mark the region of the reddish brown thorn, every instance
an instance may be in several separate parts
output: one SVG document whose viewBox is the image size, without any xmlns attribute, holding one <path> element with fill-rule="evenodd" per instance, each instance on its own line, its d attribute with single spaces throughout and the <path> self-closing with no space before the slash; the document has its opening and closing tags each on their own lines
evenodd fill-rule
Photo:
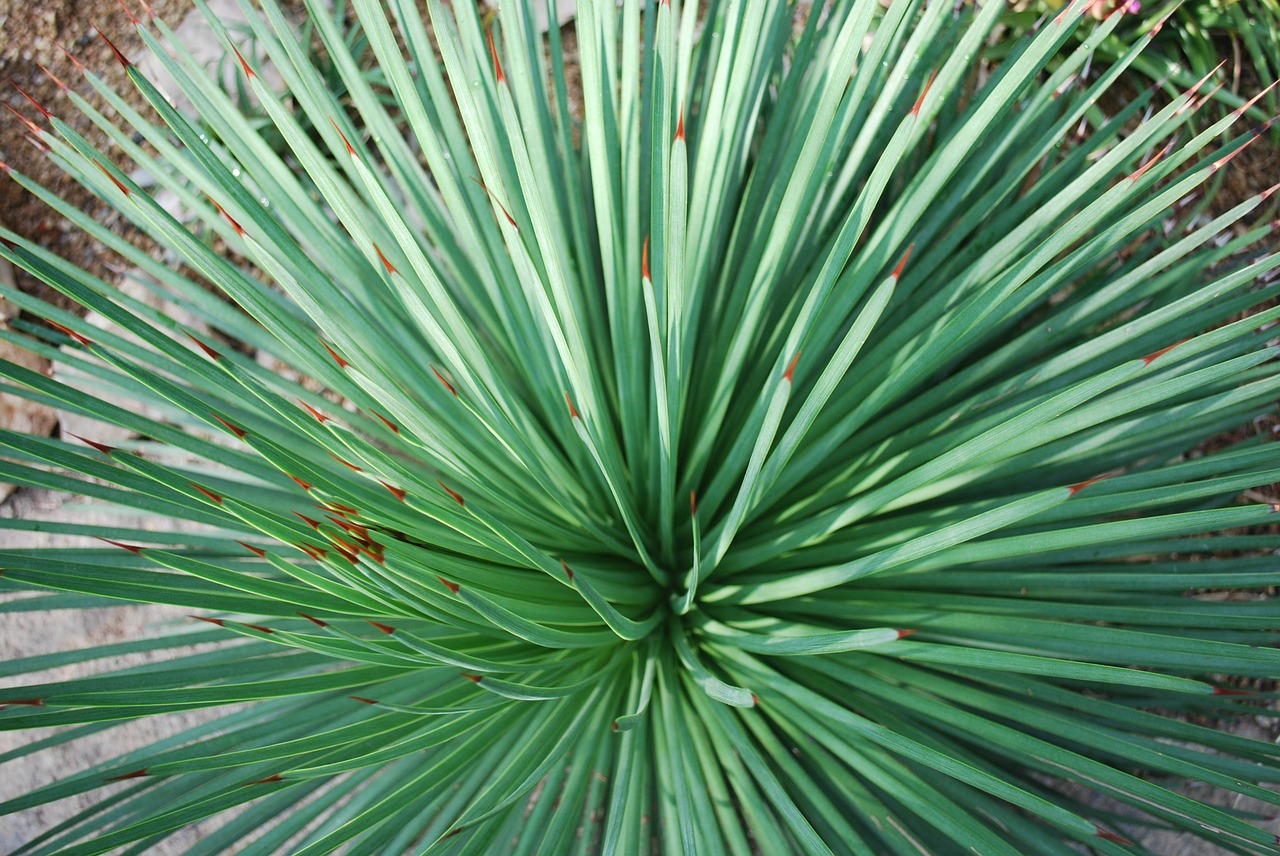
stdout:
<svg viewBox="0 0 1280 856">
<path fill-rule="evenodd" d="M 223 500 L 222 496 L 195 483 L 190 483 L 190 486 L 218 504 L 222 504 Z"/>
<path fill-rule="evenodd" d="M 297 545 L 307 556 L 316 561 L 323 560 L 328 554 L 327 550 L 305 543 Z"/>
<path fill-rule="evenodd" d="M 1115 834 L 1101 829 L 1096 830 L 1096 836 L 1105 840 L 1128 846 L 1132 846 L 1133 842 Z"/>
<path fill-rule="evenodd" d="M 493 34 L 491 27 L 488 33 L 488 44 L 490 49 L 495 72 L 496 83 L 500 85 L 505 83 L 506 79 L 500 62 Z"/>
<path fill-rule="evenodd" d="M 226 219 L 240 237 L 248 235 L 241 225 L 217 202 L 210 198 L 210 201 L 222 216 Z"/>
<path fill-rule="evenodd" d="M 650 238 L 647 234 L 644 240 L 642 252 L 642 278 L 646 280 L 651 280 L 651 276 L 649 264 L 649 246 Z"/>
<path fill-rule="evenodd" d="M 341 515 L 344 514 L 359 514 L 358 509 L 346 504 L 330 501 L 324 501 L 316 506 L 325 510 L 329 510 Z"/>
<path fill-rule="evenodd" d="M 266 550 L 242 541 L 237 541 L 237 543 L 256 555 L 260 558 L 264 558 L 266 554 Z"/>
<path fill-rule="evenodd" d="M 1236 121 L 1256 103 L 1275 87 L 1280 81 L 1278 79 L 1256 94 L 1246 102 L 1231 112 L 1230 116 L 1232 122 Z"/>
<path fill-rule="evenodd" d="M 438 480 L 438 482 L 444 491 L 461 506 L 465 507 L 465 502 L 462 496 L 453 490 L 446 486 L 443 482 Z"/>
<path fill-rule="evenodd" d="M 356 151 L 351 144 L 348 139 L 337 124 L 335 120 L 331 118 L 331 123 L 341 138 L 343 142 L 348 154 L 353 157 L 358 157 Z"/>
<path fill-rule="evenodd" d="M 914 249 L 914 243 L 909 245 L 903 256 L 891 274 L 895 282 L 899 280 Z"/>
<path fill-rule="evenodd" d="M 319 411 L 315 408 L 303 401 L 299 399 L 299 403 L 316 419 L 322 424 L 328 421 L 331 421 L 331 417 Z"/>
<path fill-rule="evenodd" d="M 55 40 L 55 44 L 73 64 L 75 67 L 83 73 L 87 70 L 84 65 L 70 52 L 59 42 Z"/>
<path fill-rule="evenodd" d="M 299 616 L 322 628 L 327 627 L 328 623 L 314 617 L 308 614 L 298 613 Z"/>
<path fill-rule="evenodd" d="M 1172 150 L 1175 140 L 1170 140 L 1164 147 L 1136 170 L 1129 178 L 1131 184 L 1136 184 L 1138 180 L 1167 154 Z"/>
<path fill-rule="evenodd" d="M 1144 365 L 1149 365 L 1156 360 L 1188 340 L 1184 339 L 1145 356 L 1141 358 Z"/>
<path fill-rule="evenodd" d="M 463 673 L 462 677 L 476 684 L 480 683 L 482 679 L 482 676 L 468 673 Z"/>
<path fill-rule="evenodd" d="M 126 550 L 136 555 L 141 554 L 143 548 L 139 546 L 127 544 L 110 539 L 104 538 L 97 539 L 112 545 Z"/>
<path fill-rule="evenodd" d="M 116 447 L 111 446 L 87 439 L 75 433 L 67 432 L 72 436 L 103 454 L 109 456 L 115 451 L 117 451 Z"/>
<path fill-rule="evenodd" d="M 369 705 L 375 705 L 379 703 L 377 701 L 369 698 L 355 696 L 351 696 L 350 699 Z"/>
<path fill-rule="evenodd" d="M 330 539 L 333 544 L 335 551 L 351 564 L 357 564 L 360 548 L 356 545 L 346 541 L 338 536 L 334 535 L 330 535 Z"/>
<path fill-rule="evenodd" d="M 1280 184 L 1276 184 L 1263 191 L 1260 195 L 1259 202 L 1264 202 L 1280 188 Z"/>
<path fill-rule="evenodd" d="M 44 698 L 40 698 L 11 699 L 0 701 L 0 707 L 12 705 L 31 706 L 44 706 Z"/>
<path fill-rule="evenodd" d="M 396 434 L 400 434 L 400 428 L 376 411 L 371 409 L 371 412 L 391 430 Z"/>
<path fill-rule="evenodd" d="M 329 453 L 334 460 L 346 467 L 356 472 L 363 472 L 363 470 L 359 467 L 332 453 Z"/>
<path fill-rule="evenodd" d="M 456 594 L 460 591 L 460 586 L 443 578 L 444 577 L 437 576 L 437 578 L 451 593 Z"/>
<path fill-rule="evenodd" d="M 34 135 L 38 141 L 40 136 L 44 131 L 27 117 L 11 105 L 6 102 L 5 107 L 24 124 L 30 133 Z M 43 142 L 39 142 L 39 146 L 44 146 Z"/>
<path fill-rule="evenodd" d="M 234 44 L 231 44 L 230 47 L 241 65 L 243 71 L 247 78 L 251 79 L 257 77 L 256 73 L 252 69 Z"/>
<path fill-rule="evenodd" d="M 1091 485 L 1109 477 L 1109 474 L 1102 474 L 1072 485 L 1068 486 L 1069 496 L 1073 496 Z"/>
<path fill-rule="evenodd" d="M 456 397 L 458 396 L 456 389 L 442 375 L 434 366 L 430 366 L 432 371 L 440 382 Z"/>
<path fill-rule="evenodd" d="M 681 107 L 679 115 L 675 138 L 676 141 L 682 141 L 685 139 L 683 107 Z"/>
<path fill-rule="evenodd" d="M 400 501 L 404 502 L 406 498 L 406 492 L 404 489 L 396 487 L 384 481 L 379 480 L 382 485 Z"/>
<path fill-rule="evenodd" d="M 41 104 L 33 97 L 20 87 L 19 87 L 16 82 L 10 81 L 14 88 L 28 101 L 40 111 L 46 119 L 52 119 L 52 114 Z"/>
<path fill-rule="evenodd" d="M 367 620 L 370 624 L 389 636 L 394 633 L 396 629 L 392 626 L 371 620 Z"/>
<path fill-rule="evenodd" d="M 1257 695 L 1256 693 L 1248 691 L 1223 687 L 1215 687 L 1212 694 L 1216 696 L 1245 696 L 1249 697 Z"/>
<path fill-rule="evenodd" d="M 46 319 L 46 323 L 81 344 L 86 346 L 90 346 L 94 344 L 92 340 L 52 320 Z"/>
<path fill-rule="evenodd" d="M 938 73 L 936 68 L 931 74 L 929 79 L 919 97 L 910 112 L 911 116 L 918 116 L 922 107 L 924 101 Z"/>
<path fill-rule="evenodd" d="M 141 768 L 130 772 L 108 777 L 103 781 L 112 782 L 144 777 L 148 775 L 147 768 Z"/>
<path fill-rule="evenodd" d="M 127 58 L 123 54 L 105 34 L 99 29 L 95 28 L 98 34 L 109 47 L 119 62 L 127 69 L 134 64 Z"/>
<path fill-rule="evenodd" d="M 898 638 L 901 639 L 915 634 L 920 631 L 917 629 L 900 629 L 896 632 L 898 633 Z"/>
<path fill-rule="evenodd" d="M 208 356 L 215 361 L 220 358 L 222 354 L 198 339 L 191 333 L 184 331 L 184 334 L 204 352 Z"/>
<path fill-rule="evenodd" d="M 213 417 L 236 436 L 238 438 L 243 440 L 247 433 L 246 430 L 236 426 L 218 415 L 214 414 Z"/>
<path fill-rule="evenodd" d="M 617 722 L 615 720 L 611 725 L 611 730 L 615 732 L 619 731 L 619 726 Z"/>
<path fill-rule="evenodd" d="M 580 415 L 575 406 L 568 392 L 565 392 L 564 395 L 568 408 L 571 419 L 579 419 Z"/>
<path fill-rule="evenodd" d="M 385 565 L 385 553 L 383 545 L 372 542 L 370 547 L 362 548 L 362 552 L 366 555 L 373 561 L 380 565 Z"/>
<path fill-rule="evenodd" d="M 496 197 L 483 181 L 478 178 L 472 177 L 472 180 L 476 182 L 502 211 L 512 228 L 518 233 L 519 228 L 512 216 L 502 203 Z"/>
<path fill-rule="evenodd" d="M 691 515 L 695 517 L 697 516 L 697 499 L 695 491 L 690 491 L 690 505 Z"/>
<path fill-rule="evenodd" d="M 384 266 L 388 274 L 396 274 L 398 271 L 396 267 L 390 262 L 380 249 L 377 244 L 374 244 L 374 248 L 377 255 L 381 262 Z"/>
<path fill-rule="evenodd" d="M 568 566 L 566 561 L 562 558 L 561 563 L 562 567 L 569 581 L 572 582 L 574 581 L 574 573 L 570 567 Z"/>
<path fill-rule="evenodd" d="M 273 629 L 262 625 L 250 624 L 242 624 L 246 627 L 267 634 L 271 634 L 275 632 Z"/>
<path fill-rule="evenodd" d="M 27 142 L 36 148 L 42 154 L 47 154 L 51 152 L 52 148 L 44 143 L 39 134 L 26 133 L 23 138 Z M 6 173 L 11 172 L 11 169 L 6 169 Z"/>
<path fill-rule="evenodd" d="M 751 693 L 751 698 L 754 705 L 759 705 L 761 702 L 759 697 L 755 693 Z"/>
<path fill-rule="evenodd" d="M 318 521 L 295 511 L 294 514 L 314 529 L 318 531 L 321 524 L 320 521 Z"/>
<path fill-rule="evenodd" d="M 800 354 L 798 350 L 797 352 L 793 357 L 783 375 L 784 380 L 789 383 L 793 382 L 795 368 L 796 368 Z"/>
<path fill-rule="evenodd" d="M 312 489 L 313 485 L 295 476 L 289 474 L 285 474 L 305 491 L 309 491 Z"/>
<path fill-rule="evenodd" d="M 444 840 L 450 838 L 459 834 L 464 831 L 464 827 L 459 827 L 443 835 L 440 840 Z"/>
<path fill-rule="evenodd" d="M 121 8 L 129 18 L 132 24 L 136 27 L 140 25 L 140 21 L 124 2 L 124 0 L 116 0 Z"/>
<path fill-rule="evenodd" d="M 252 785 L 269 783 L 282 780 L 281 774 L 274 774 L 274 775 L 250 782 L 246 783 L 246 786 Z"/>
<path fill-rule="evenodd" d="M 202 621 L 213 624 L 220 627 L 225 627 L 225 620 L 216 618 L 212 618 L 195 615 L 188 615 L 189 618 Z"/>
<path fill-rule="evenodd" d="M 351 364 L 342 357 L 331 347 L 327 343 L 321 342 L 322 345 L 335 362 L 337 363 L 340 368 L 345 368 Z"/>
</svg>

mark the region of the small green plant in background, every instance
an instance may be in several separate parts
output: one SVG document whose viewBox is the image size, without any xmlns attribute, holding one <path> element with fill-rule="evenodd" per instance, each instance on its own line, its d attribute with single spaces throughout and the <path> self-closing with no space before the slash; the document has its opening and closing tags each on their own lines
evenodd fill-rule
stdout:
<svg viewBox="0 0 1280 856">
<path fill-rule="evenodd" d="M 1260 225 L 1274 187 L 1209 220 L 1176 207 L 1263 131 L 1239 131 L 1235 112 L 1188 131 L 1208 86 L 1197 84 L 1148 116 L 1149 90 L 1076 144 L 1063 146 L 1086 112 L 1137 60 L 1150 35 L 1082 83 L 1078 72 L 1121 20 L 1095 21 L 1078 0 L 1048 19 L 986 78 L 971 73 L 1003 7 L 850 0 L 795 21 L 784 0 L 708 4 L 580 2 L 576 24 L 583 118 L 576 121 L 559 31 L 540 36 L 527 3 L 503 0 L 487 31 L 470 3 L 352 2 L 394 100 L 380 99 L 333 16 L 316 4 L 310 17 L 332 65 L 323 75 L 272 0 L 250 10 L 254 41 L 284 77 L 287 106 L 240 51 L 241 75 L 273 126 L 259 129 L 148 20 L 138 30 L 202 118 L 184 117 L 120 54 L 155 117 L 139 114 L 87 73 L 118 114 L 108 119 L 72 89 L 33 126 L 49 155 L 182 262 L 160 264 L 10 168 L 10 176 L 123 256 L 190 321 L 184 325 L 7 231 L 0 254 L 131 335 L 105 330 L 32 296 L 9 293 L 29 320 L 0 335 L 60 361 L 136 406 L 122 407 L 8 363 L 0 389 L 130 429 L 138 441 L 0 434 L 0 478 L 84 494 L 104 508 L 154 516 L 144 527 L 0 520 L 0 526 L 86 536 L 76 549 L 0 551 L 3 591 L 39 593 L 0 604 L 5 611 L 156 601 L 197 611 L 204 621 L 150 638 L 5 662 L 0 728 L 62 727 L 14 756 L 153 714 L 235 705 L 182 735 L 87 768 L 0 805 L 8 813 L 93 791 L 102 802 L 22 847 L 21 854 L 146 853 L 175 829 L 236 808 L 189 853 L 727 853 L 1140 853 L 1144 827 L 1177 829 L 1236 853 L 1280 853 L 1261 815 L 1180 795 L 1186 779 L 1276 805 L 1280 747 L 1210 727 L 1242 712 L 1271 717 L 1273 693 L 1231 689 L 1280 672 L 1275 605 L 1250 593 L 1278 584 L 1274 506 L 1234 498 L 1280 478 L 1277 447 L 1259 440 L 1189 457 L 1199 440 L 1272 411 L 1280 389 L 1267 329 L 1280 315 L 1272 228 Z M 58 116 L 81 109 L 220 241 L 202 242 Z M 163 654 L 149 664 L 45 683 L 22 675 L 128 652 Z"/>
</svg>

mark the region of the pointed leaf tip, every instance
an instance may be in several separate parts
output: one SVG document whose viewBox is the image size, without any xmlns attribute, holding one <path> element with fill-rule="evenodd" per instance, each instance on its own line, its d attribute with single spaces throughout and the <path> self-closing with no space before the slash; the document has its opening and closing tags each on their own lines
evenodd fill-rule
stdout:
<svg viewBox="0 0 1280 856">
<path fill-rule="evenodd" d="M 481 675 L 472 674 L 468 673 L 463 673 L 462 676 L 466 679 L 477 685 L 481 683 L 482 677 Z"/>
<path fill-rule="evenodd" d="M 451 593 L 456 594 L 460 591 L 460 587 L 458 584 L 451 582 L 440 576 L 436 577 Z"/>
<path fill-rule="evenodd" d="M 124 0 L 117 0 L 118 4 L 128 17 L 135 27 L 140 26 L 140 21 L 134 14 L 129 7 L 125 4 Z"/>
<path fill-rule="evenodd" d="M 438 483 L 445 492 L 461 506 L 465 507 L 465 501 L 461 495 L 444 484 L 442 481 L 438 480 Z"/>
<path fill-rule="evenodd" d="M 568 411 L 571 419 L 579 419 L 580 415 L 575 406 L 568 392 L 564 392 L 564 396 L 568 407 Z"/>
<path fill-rule="evenodd" d="M 561 564 L 564 571 L 568 579 L 571 584 L 574 580 L 574 573 L 565 560 L 561 558 Z"/>
<path fill-rule="evenodd" d="M 58 41 L 54 39 L 54 44 L 58 47 L 71 63 L 82 73 L 86 71 L 85 66 L 78 59 L 78 58 L 69 51 Z"/>
<path fill-rule="evenodd" d="M 266 555 L 266 550 L 251 544 L 241 541 L 235 542 L 239 544 L 243 547 L 256 555 L 260 558 L 264 558 Z"/>
<path fill-rule="evenodd" d="M 286 473 L 289 478 L 305 491 L 309 491 L 312 489 L 313 485 L 293 475 Z"/>
<path fill-rule="evenodd" d="M 750 696 L 753 706 L 758 706 L 761 702 L 760 698 L 755 693 L 751 693 Z"/>
<path fill-rule="evenodd" d="M 8 706 L 12 705 L 17 706 L 44 706 L 44 697 L 37 698 L 25 698 L 0 700 L 0 707 Z"/>
<path fill-rule="evenodd" d="M 187 331 L 183 331 L 186 336 L 204 352 L 207 356 L 216 361 L 223 356 L 221 353 L 203 342 L 194 335 Z"/>
<path fill-rule="evenodd" d="M 235 435 L 238 439 L 244 439 L 247 434 L 246 430 L 235 425 L 215 414 L 212 417 L 220 423 Z"/>
<path fill-rule="evenodd" d="M 345 134 L 338 125 L 335 119 L 330 116 L 330 122 L 334 129 L 339 135 L 349 156 L 353 157 L 358 157 L 357 153 L 349 141 Z"/>
<path fill-rule="evenodd" d="M 87 439 L 75 433 L 68 432 L 70 436 L 74 437 L 89 446 L 101 453 L 109 457 L 114 452 L 118 449 L 112 446 Z"/>
<path fill-rule="evenodd" d="M 331 347 L 326 342 L 321 342 L 322 345 L 327 352 L 340 368 L 345 368 L 349 366 L 349 362 L 342 357 Z"/>
<path fill-rule="evenodd" d="M 377 244 L 373 244 L 374 248 L 377 255 L 389 275 L 393 275 L 399 272 L 397 269 L 387 258 L 378 246 Z"/>
<path fill-rule="evenodd" d="M 919 633 L 919 629 L 899 629 L 897 632 L 899 640 L 900 639 Z"/>
<path fill-rule="evenodd" d="M 1068 486 L 1069 496 L 1074 496 L 1086 488 L 1109 477 L 1110 473 L 1105 473 L 1091 478 L 1072 485 Z"/>
<path fill-rule="evenodd" d="M 189 618 L 213 624 L 220 627 L 225 627 L 225 620 L 216 618 L 213 618 L 196 615 L 188 615 Z"/>
<path fill-rule="evenodd" d="M 321 522 L 295 511 L 294 515 L 298 517 L 314 529 L 318 531 L 321 524 Z"/>
<path fill-rule="evenodd" d="M 216 493 L 195 483 L 190 483 L 190 486 L 216 503 L 220 505 L 223 503 L 223 497 Z"/>
<path fill-rule="evenodd" d="M 455 387 L 433 366 L 429 366 L 436 377 L 448 390 L 455 398 L 459 396 Z"/>
<path fill-rule="evenodd" d="M 400 430 L 398 426 L 390 421 L 379 413 L 371 409 L 371 412 L 392 431 L 397 434 L 399 434 Z"/>
<path fill-rule="evenodd" d="M 1133 842 L 1118 835 L 1099 828 L 1095 833 L 1097 837 L 1115 843 L 1127 846 L 1132 846 Z"/>
<path fill-rule="evenodd" d="M 82 345 L 91 346 L 95 343 L 91 339 L 64 326 L 56 322 L 49 319 L 45 319 L 46 323 L 55 329 Z"/>
<path fill-rule="evenodd" d="M 128 772 L 105 778 L 104 781 L 111 782 L 120 781 L 144 777 L 148 775 L 147 768 L 142 768 Z"/>
<path fill-rule="evenodd" d="M 690 491 L 690 506 L 691 516 L 696 517 L 697 515 L 697 496 L 695 491 Z"/>
<path fill-rule="evenodd" d="M 386 624 L 371 620 L 366 621 L 379 630 L 388 635 L 394 634 L 397 628 Z"/>
<path fill-rule="evenodd" d="M 1215 686 L 1211 695 L 1220 696 L 1239 696 L 1252 697 L 1257 695 L 1255 692 L 1230 688 L 1225 687 Z"/>
<path fill-rule="evenodd" d="M 241 66 L 246 78 L 252 79 L 258 76 L 249 65 L 241 53 L 233 43 L 230 46 Z"/>
<path fill-rule="evenodd" d="M 1141 358 L 1144 365 L 1149 365 L 1175 348 L 1187 341 L 1187 339 L 1183 339 L 1173 344 L 1145 356 Z"/>
<path fill-rule="evenodd" d="M 328 623 L 314 617 L 308 614 L 302 613 L 298 613 L 298 615 L 319 627 L 323 628 L 328 626 Z"/>
<path fill-rule="evenodd" d="M 899 280 L 914 249 L 915 244 L 913 242 L 906 250 L 903 255 L 898 264 L 892 272 L 891 275 L 895 282 Z"/>
<path fill-rule="evenodd" d="M 783 375 L 783 380 L 789 383 L 793 382 L 795 369 L 798 363 L 800 353 L 798 350 L 790 362 Z"/>
<path fill-rule="evenodd" d="M 918 116 L 927 95 L 936 77 L 938 70 L 934 69 L 930 76 L 917 100 L 910 111 L 910 116 Z"/>
<path fill-rule="evenodd" d="M 685 141 L 684 116 L 683 105 L 680 110 L 676 132 L 675 139 L 677 141 Z"/>
<path fill-rule="evenodd" d="M 265 784 L 282 780 L 282 774 L 275 774 L 270 776 L 257 780 L 246 783 L 247 787 L 249 785 Z"/>
<path fill-rule="evenodd" d="M 333 418 L 319 411 L 306 402 L 299 399 L 299 402 L 303 408 L 307 410 L 316 420 L 322 424 L 328 421 L 332 421 Z"/>
<path fill-rule="evenodd" d="M 650 236 L 646 235 L 644 239 L 642 251 L 642 279 L 647 280 L 652 280 L 650 271 L 649 260 L 649 250 Z"/>
<path fill-rule="evenodd" d="M 351 699 L 368 705 L 375 705 L 379 703 L 376 700 L 364 697 L 354 696 L 350 696 Z"/>
<path fill-rule="evenodd" d="M 506 83 L 506 79 L 500 62 L 495 42 L 492 28 L 490 28 L 487 37 L 494 68 L 496 82 L 500 85 Z"/>
<path fill-rule="evenodd" d="M 10 81 L 12 86 L 28 101 L 47 119 L 51 119 L 53 114 L 48 110 L 32 96 L 24 90 L 14 81 Z"/>
<path fill-rule="evenodd" d="M 97 539 L 112 545 L 126 550 L 137 555 L 142 553 L 143 548 L 139 546 L 127 544 L 110 539 L 104 538 Z"/>
<path fill-rule="evenodd" d="M 122 66 L 127 69 L 134 65 L 103 32 L 100 28 L 94 28 L 102 40 L 106 43 Z"/>
<path fill-rule="evenodd" d="M 400 501 L 403 502 L 406 500 L 407 492 L 403 489 L 392 485 L 384 481 L 379 480 L 382 485 Z"/>
</svg>

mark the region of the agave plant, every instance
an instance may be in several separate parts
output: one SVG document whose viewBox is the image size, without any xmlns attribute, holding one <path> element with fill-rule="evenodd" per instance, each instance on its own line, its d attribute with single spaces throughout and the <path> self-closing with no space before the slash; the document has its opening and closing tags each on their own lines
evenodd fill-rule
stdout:
<svg viewBox="0 0 1280 856">
<path fill-rule="evenodd" d="M 1269 717 L 1271 693 L 1238 689 L 1280 671 L 1277 609 L 1254 591 L 1277 584 L 1273 504 L 1234 498 L 1280 478 L 1277 447 L 1259 440 L 1191 456 L 1199 440 L 1272 411 L 1280 386 L 1266 328 L 1280 317 L 1280 255 L 1260 249 L 1270 188 L 1212 219 L 1178 205 L 1260 133 L 1233 129 L 1240 110 L 1186 136 L 1203 82 L 1145 118 L 1150 90 L 1077 145 L 1062 142 L 1151 39 L 1151 32 L 1087 86 L 1075 74 L 1117 25 L 1074 0 L 985 77 L 971 73 L 1002 4 L 840 1 L 805 16 L 784 1 L 579 3 L 580 113 L 558 31 L 539 36 L 528 3 L 503 0 L 487 32 L 471 3 L 353 2 L 394 102 L 378 97 L 319 3 L 312 18 L 343 86 L 337 102 L 272 0 L 249 12 L 255 40 L 286 81 L 289 107 L 228 38 L 248 87 L 287 146 L 273 147 L 153 19 L 137 30 L 201 116 L 182 115 L 121 51 L 116 55 L 155 113 L 143 115 L 85 71 L 116 115 L 102 115 L 75 88 L 33 117 L 29 131 L 67 173 L 133 220 L 168 256 L 143 253 L 9 167 L 13 178 L 137 267 L 141 284 L 184 312 L 185 324 L 7 231 L 0 253 L 115 327 L 13 292 L 27 319 L 2 337 L 66 363 L 79 385 L 4 364 L 2 390 L 128 429 L 136 440 L 0 434 L 0 478 L 82 494 L 142 524 L 0 520 L 0 526 L 85 536 L 74 549 L 0 551 L 3 584 L 6 610 L 90 608 L 122 600 L 180 605 L 202 619 L 121 644 L 9 660 L 0 728 L 55 728 L 5 760 L 154 714 L 231 706 L 175 737 L 69 774 L 0 806 L 11 813 L 93 791 L 101 801 L 24 845 L 21 854 L 147 853 L 185 824 L 229 812 L 189 853 L 717 853 L 1005 854 L 1140 853 L 1143 828 L 1176 829 L 1235 853 L 1280 853 L 1260 815 L 1195 800 L 1177 789 L 1187 779 L 1274 806 L 1280 747 L 1212 727 L 1244 712 Z M 58 115 L 81 110 L 189 213 L 177 218 Z M 22 675 L 65 664 L 90 664 L 83 676 L 45 682 Z M 143 666 L 91 668 L 128 651 L 153 654 Z"/>
</svg>

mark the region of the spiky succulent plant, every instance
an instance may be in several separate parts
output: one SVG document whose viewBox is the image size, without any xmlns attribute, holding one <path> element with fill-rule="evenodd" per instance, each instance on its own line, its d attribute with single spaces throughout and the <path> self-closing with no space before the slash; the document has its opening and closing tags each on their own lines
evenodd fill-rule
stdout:
<svg viewBox="0 0 1280 856">
<path fill-rule="evenodd" d="M 234 705 L 175 737 L 77 772 L 0 805 L 6 813 L 93 791 L 102 801 L 21 848 L 20 853 L 150 853 L 173 829 L 235 809 L 189 853 L 648 853 L 1137 854 L 1143 827 L 1170 827 L 1236 853 L 1280 853 L 1261 816 L 1180 794 L 1183 779 L 1276 805 L 1280 747 L 1213 728 L 1215 719 L 1272 712 L 1269 691 L 1243 696 L 1231 680 L 1280 674 L 1277 608 L 1256 591 L 1278 583 L 1274 505 L 1234 497 L 1280 479 L 1278 447 L 1260 440 L 1192 456 L 1198 441 L 1273 410 L 1280 388 L 1267 328 L 1280 316 L 1270 226 L 1256 226 L 1272 187 L 1211 220 L 1183 202 L 1259 132 L 1234 130 L 1235 113 L 1187 136 L 1199 86 L 1160 106 L 1143 93 L 1085 141 L 1063 142 L 1151 36 L 1094 79 L 1077 74 L 1119 18 L 1097 22 L 1074 0 L 986 76 L 974 65 L 1002 4 L 839 1 L 807 14 L 782 0 L 578 3 L 579 99 L 558 30 L 539 35 L 528 3 L 503 0 L 487 33 L 472 3 L 354 0 L 392 101 L 378 97 L 319 4 L 314 25 L 346 94 L 336 101 L 272 0 L 249 18 L 286 91 L 266 87 L 257 55 L 237 59 L 278 146 L 149 19 L 137 29 L 199 116 L 184 115 L 122 52 L 116 54 L 155 113 L 143 115 L 86 72 L 116 116 L 66 93 L 152 181 L 150 192 L 45 107 L 30 130 L 66 172 L 132 220 L 162 251 L 145 254 L 11 168 L 11 176 L 137 267 L 135 278 L 168 308 L 129 295 L 7 231 L 0 253 L 109 324 L 12 292 L 26 319 L 0 335 L 65 364 L 58 379 L 6 363 L 0 389 L 127 429 L 135 440 L 0 434 L 0 478 L 82 494 L 140 524 L 0 520 L 0 526 L 86 536 L 74 549 L 0 551 L 4 591 L 41 593 L 0 604 L 7 611 L 155 601 L 199 611 L 205 622 L 110 646 L 7 661 L 0 728 L 63 727 L 4 760 L 148 715 Z M 143 665 L 39 683 L 22 675 L 134 651 L 156 655 Z M 1089 28 L 1079 47 L 1054 58 L 1077 27 Z M 162 188 L 181 203 L 178 217 L 153 199 Z"/>
</svg>

